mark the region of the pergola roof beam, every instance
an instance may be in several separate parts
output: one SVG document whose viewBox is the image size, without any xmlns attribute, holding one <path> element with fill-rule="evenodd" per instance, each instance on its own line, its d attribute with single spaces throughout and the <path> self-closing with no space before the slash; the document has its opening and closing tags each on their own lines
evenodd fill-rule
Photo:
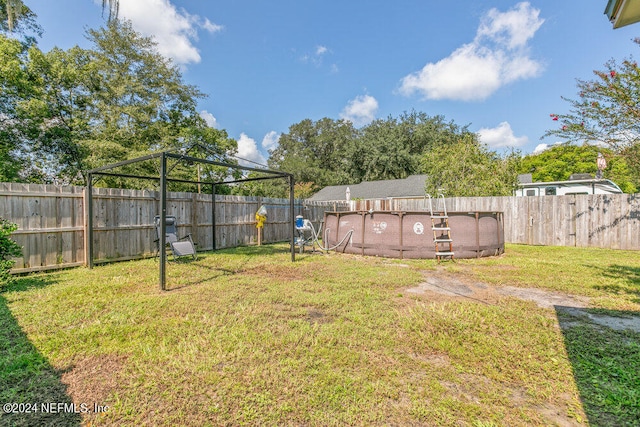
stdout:
<svg viewBox="0 0 640 427">
<path fill-rule="evenodd" d="M 140 157 L 119 162 L 113 164 L 107 165 L 89 170 L 87 173 L 95 174 L 99 172 L 117 168 L 123 166 L 152 159 L 159 158 L 164 154 L 161 152 L 147 155 Z"/>
<path fill-rule="evenodd" d="M 291 174 L 283 172 L 275 171 L 267 169 L 263 169 L 244 166 L 238 165 L 230 165 L 229 163 L 225 163 L 217 161 L 213 161 L 205 159 L 202 159 L 184 155 L 179 155 L 171 153 L 166 153 L 166 156 L 171 158 L 184 160 L 186 161 L 203 163 L 215 166 L 219 166 L 229 168 L 238 169 L 257 172 L 267 173 L 283 177 L 291 175 Z"/>
</svg>

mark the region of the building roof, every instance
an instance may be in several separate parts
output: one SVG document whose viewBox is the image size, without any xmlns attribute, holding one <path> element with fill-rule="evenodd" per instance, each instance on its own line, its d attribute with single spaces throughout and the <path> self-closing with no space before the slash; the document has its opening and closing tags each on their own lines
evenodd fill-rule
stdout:
<svg viewBox="0 0 640 427">
<path fill-rule="evenodd" d="M 309 198 L 309 200 L 318 201 L 343 201 L 347 199 L 346 194 L 347 187 L 350 191 L 350 199 L 370 199 L 393 198 L 420 198 L 425 196 L 425 182 L 428 175 L 412 175 L 404 179 L 383 180 L 363 182 L 357 184 L 329 186 L 322 189 Z"/>
<path fill-rule="evenodd" d="M 628 25 L 636 23 L 640 21 L 640 2 L 633 0 L 609 0 L 605 9 L 605 13 L 615 29 Z"/>
</svg>

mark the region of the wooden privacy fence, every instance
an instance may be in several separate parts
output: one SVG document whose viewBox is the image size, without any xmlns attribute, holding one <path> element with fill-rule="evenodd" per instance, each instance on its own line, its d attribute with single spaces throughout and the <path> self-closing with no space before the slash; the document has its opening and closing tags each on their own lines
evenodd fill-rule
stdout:
<svg viewBox="0 0 640 427">
<path fill-rule="evenodd" d="M 574 246 L 640 250 L 640 194 L 588 195 L 516 197 L 446 198 L 447 209 L 452 212 L 504 212 L 505 242 L 538 245 Z M 0 216 L 18 225 L 18 230 L 11 235 L 23 248 L 23 257 L 17 261 L 13 272 L 26 272 L 82 265 L 86 263 L 86 195 L 84 187 L 7 183 L 0 183 Z M 269 215 L 264 229 L 264 242 L 287 241 L 290 237 L 288 200 L 237 196 L 216 196 L 214 217 L 212 197 L 206 194 L 169 192 L 166 214 L 177 216 L 179 235 L 191 233 L 200 250 L 214 249 L 213 225 L 215 219 L 215 248 L 225 248 L 254 244 L 257 239 L 254 214 L 264 204 Z M 149 191 L 94 188 L 94 259 L 98 262 L 139 258 L 154 255 L 156 235 L 153 218 L 159 213 L 159 192 Z M 428 210 L 428 205 L 424 199 L 405 199 L 340 202 L 308 202 L 296 199 L 294 215 L 301 215 L 317 224 L 322 220 L 325 210 L 376 210 L 415 211 Z"/>
<path fill-rule="evenodd" d="M 10 183 L 0 183 L 0 216 L 18 225 L 18 230 L 11 235 L 23 249 L 23 257 L 17 261 L 12 271 L 18 273 L 84 265 L 87 259 L 86 228 L 86 188 L 81 187 Z M 212 196 L 208 194 L 169 192 L 167 196 L 167 215 L 177 216 L 179 237 L 191 232 L 199 250 L 214 250 L 214 235 L 216 249 L 254 244 L 257 240 L 255 213 L 262 204 L 267 208 L 267 221 L 264 227 L 263 242 L 268 243 L 290 240 L 289 199 L 216 195 L 214 217 Z M 154 217 L 159 214 L 159 191 L 94 188 L 93 199 L 93 221 L 94 262 L 103 262 L 142 258 L 156 254 Z M 301 215 L 317 223 L 321 221 L 325 210 L 346 209 L 346 203 L 306 202 L 296 199 L 294 216 Z"/>
<path fill-rule="evenodd" d="M 594 247 L 615 249 L 640 250 L 640 194 L 615 194 L 613 195 L 577 195 L 555 196 L 458 198 L 446 198 L 446 207 L 449 212 L 504 212 L 505 242 L 533 245 Z M 350 201 L 350 210 L 393 210 L 404 211 L 429 210 L 428 201 L 424 199 L 382 199 Z"/>
<path fill-rule="evenodd" d="M 23 272 L 43 270 L 53 266 L 63 266 L 67 267 L 83 265 L 85 258 L 85 250 L 84 231 L 85 227 L 84 212 L 84 194 L 83 187 L 6 183 L 1 183 L 0 188 L 0 217 L 17 224 L 18 228 L 11 236 L 23 249 L 23 257 L 17 260 L 13 272 Z"/>
</svg>

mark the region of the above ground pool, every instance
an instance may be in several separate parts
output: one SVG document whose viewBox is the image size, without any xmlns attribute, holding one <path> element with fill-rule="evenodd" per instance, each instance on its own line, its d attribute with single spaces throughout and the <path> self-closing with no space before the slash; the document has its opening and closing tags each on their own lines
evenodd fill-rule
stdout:
<svg viewBox="0 0 640 427">
<path fill-rule="evenodd" d="M 346 212 L 325 212 L 322 236 L 326 247 L 337 246 L 336 251 L 346 253 L 397 258 L 437 258 L 430 212 L 420 211 L 411 212 L 405 211 L 348 211 Z M 448 221 L 454 258 L 472 258 L 498 255 L 504 253 L 504 224 L 502 212 L 448 212 Z M 441 219 L 434 217 L 434 223 L 440 224 Z M 440 236 L 441 232 L 436 230 L 436 235 Z"/>
</svg>

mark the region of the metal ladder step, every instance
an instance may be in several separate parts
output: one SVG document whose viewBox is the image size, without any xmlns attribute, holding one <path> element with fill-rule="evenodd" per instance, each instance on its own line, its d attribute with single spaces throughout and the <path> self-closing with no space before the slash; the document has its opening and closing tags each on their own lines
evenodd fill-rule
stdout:
<svg viewBox="0 0 640 427">
<path fill-rule="evenodd" d="M 429 208 L 432 225 L 431 229 L 434 233 L 435 255 L 439 263 L 442 257 L 450 257 L 452 261 L 454 258 L 453 245 L 451 235 L 451 228 L 448 221 L 449 216 L 447 212 L 444 195 L 441 192 L 438 196 L 438 204 L 442 203 L 442 207 L 438 206 L 436 210 L 434 210 L 431 194 L 427 194 L 426 196 L 429 202 Z M 439 245 L 443 244 L 448 244 L 448 250 L 440 250 Z M 438 232 L 441 235 L 437 235 Z"/>
</svg>

